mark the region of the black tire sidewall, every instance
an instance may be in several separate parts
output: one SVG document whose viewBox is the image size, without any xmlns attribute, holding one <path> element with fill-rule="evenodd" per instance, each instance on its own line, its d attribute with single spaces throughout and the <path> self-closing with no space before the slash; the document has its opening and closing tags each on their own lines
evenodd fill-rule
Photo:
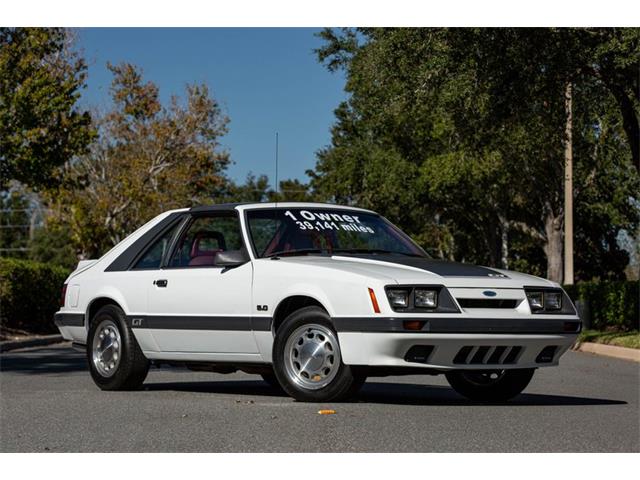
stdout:
<svg viewBox="0 0 640 480">
<path fill-rule="evenodd" d="M 144 356 L 126 320 L 126 316 L 120 308 L 114 305 L 106 305 L 95 314 L 90 323 L 87 341 L 87 359 L 91 375 L 95 383 L 103 390 L 126 390 L 138 388 L 146 376 L 149 367 L 149 363 Z M 93 343 L 97 328 L 103 320 L 112 320 L 118 329 L 121 339 L 121 355 L 120 362 L 115 373 L 110 377 L 105 377 L 100 374 L 93 363 L 92 355 Z"/>
<path fill-rule="evenodd" d="M 501 378 L 493 384 L 487 385 L 477 385 L 471 382 L 464 376 L 464 372 L 460 371 L 447 372 L 445 375 L 449 383 L 454 389 L 458 393 L 473 401 L 482 402 L 504 402 L 513 398 L 522 392 L 529 384 L 536 369 L 530 368 L 528 369 L 518 369 L 506 370 Z"/>
<path fill-rule="evenodd" d="M 329 385 L 317 390 L 305 389 L 290 381 L 284 367 L 284 352 L 287 339 L 298 328 L 311 323 L 323 325 L 336 333 L 328 313 L 319 307 L 312 306 L 298 310 L 289 315 L 278 329 L 275 336 L 273 350 L 273 366 L 275 374 L 283 390 L 298 401 L 313 402 L 322 402 L 340 400 L 354 393 L 354 387 L 359 386 L 351 367 L 342 362 L 342 349 L 340 365 L 336 375 Z"/>
</svg>

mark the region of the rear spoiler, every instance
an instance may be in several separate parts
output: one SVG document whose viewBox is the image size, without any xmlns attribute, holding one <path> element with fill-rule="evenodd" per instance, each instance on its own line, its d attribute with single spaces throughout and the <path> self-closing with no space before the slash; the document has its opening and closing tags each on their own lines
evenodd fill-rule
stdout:
<svg viewBox="0 0 640 480">
<path fill-rule="evenodd" d="M 99 260 L 93 259 L 89 259 L 91 260 L 81 260 L 79 261 L 77 266 L 73 273 L 79 273 L 79 271 L 83 270 L 91 266 L 97 262 Z"/>
</svg>

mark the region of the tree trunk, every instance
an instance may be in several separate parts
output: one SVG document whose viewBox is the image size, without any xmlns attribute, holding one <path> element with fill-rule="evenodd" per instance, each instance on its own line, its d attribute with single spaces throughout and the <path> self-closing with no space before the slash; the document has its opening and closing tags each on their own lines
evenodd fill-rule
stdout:
<svg viewBox="0 0 640 480">
<path fill-rule="evenodd" d="M 573 122 L 572 113 L 572 83 L 567 81 L 565 95 L 565 113 L 566 117 L 564 147 L 565 153 L 565 171 L 564 194 L 564 212 L 565 218 L 564 241 L 564 280 L 566 284 L 572 285 L 574 280 L 573 251 L 573 168 L 572 135 Z"/>
<path fill-rule="evenodd" d="M 509 252 L 508 245 L 508 235 L 509 223 L 503 215 L 498 215 L 499 220 L 500 224 L 500 248 L 501 246 L 500 265 L 502 269 L 508 269 L 508 256 Z"/>
<path fill-rule="evenodd" d="M 563 214 L 555 215 L 551 208 L 547 208 L 546 212 L 545 224 L 546 242 L 544 246 L 544 251 L 547 258 L 547 278 L 558 283 L 562 283 L 563 279 Z"/>
</svg>

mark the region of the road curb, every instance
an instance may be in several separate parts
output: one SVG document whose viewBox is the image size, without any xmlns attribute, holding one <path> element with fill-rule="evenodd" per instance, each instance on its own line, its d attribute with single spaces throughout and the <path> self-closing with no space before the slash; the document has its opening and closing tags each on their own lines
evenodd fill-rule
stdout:
<svg viewBox="0 0 640 480">
<path fill-rule="evenodd" d="M 63 336 L 58 334 L 56 335 L 50 335 L 33 338 L 29 338 L 22 340 L 12 340 L 0 342 L 0 353 L 23 348 L 48 345 L 58 343 L 64 341 Z"/>
<path fill-rule="evenodd" d="M 636 349 L 597 343 L 587 342 L 583 342 L 576 346 L 575 350 L 582 352 L 590 353 L 605 356 L 638 362 L 640 362 L 640 349 Z"/>
</svg>

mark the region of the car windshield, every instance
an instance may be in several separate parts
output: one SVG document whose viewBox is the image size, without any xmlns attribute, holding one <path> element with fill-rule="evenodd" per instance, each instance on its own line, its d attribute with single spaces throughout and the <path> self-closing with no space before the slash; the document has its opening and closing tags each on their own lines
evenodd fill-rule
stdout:
<svg viewBox="0 0 640 480">
<path fill-rule="evenodd" d="M 424 257 L 429 256 L 405 234 L 379 215 L 355 210 L 324 208 L 265 208 L 248 210 L 246 215 L 251 239 L 255 253 L 259 257 L 289 256 L 315 254 L 328 254 L 345 255 L 362 253 L 369 254 L 397 254 Z"/>
</svg>

